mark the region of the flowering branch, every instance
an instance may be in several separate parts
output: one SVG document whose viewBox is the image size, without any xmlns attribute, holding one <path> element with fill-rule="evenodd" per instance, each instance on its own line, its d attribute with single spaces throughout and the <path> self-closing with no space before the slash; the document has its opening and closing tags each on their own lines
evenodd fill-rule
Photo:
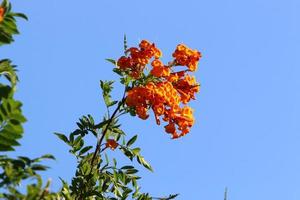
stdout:
<svg viewBox="0 0 300 200">
<path fill-rule="evenodd" d="M 56 134 L 73 149 L 69 150 L 75 155 L 78 160 L 78 165 L 76 173 L 68 190 L 73 197 L 78 200 L 90 198 L 97 196 L 103 199 L 126 199 L 131 192 L 132 199 L 147 200 L 157 199 L 162 200 L 174 199 L 178 194 L 163 198 L 152 197 L 147 193 L 141 193 L 137 181 L 140 177 L 135 174 L 139 171 L 134 166 L 128 165 L 121 167 L 117 167 L 117 161 L 113 158 L 113 164 L 110 164 L 110 159 L 105 155 L 105 160 L 101 154 L 108 149 L 114 150 L 118 149 L 127 157 L 132 161 L 134 159 L 146 168 L 152 171 L 152 168 L 140 153 L 141 149 L 137 147 L 132 147 L 137 139 L 137 134 L 126 142 L 125 134 L 118 123 L 118 118 L 122 115 L 127 113 L 145 120 L 149 117 L 148 111 L 152 109 L 157 125 L 161 124 L 161 119 L 166 122 L 165 129 L 167 133 L 171 134 L 173 139 L 178 138 L 187 134 L 194 123 L 193 112 L 192 108 L 186 105 L 190 100 L 195 99 L 195 94 L 199 92 L 200 86 L 196 81 L 195 77 L 189 74 L 193 72 L 197 69 L 197 65 L 201 55 L 197 50 L 192 50 L 186 46 L 181 44 L 177 46 L 173 56 L 174 59 L 168 65 L 164 65 L 160 58 L 162 55 L 161 51 L 153 43 L 143 40 L 138 47 L 127 48 L 126 40 L 124 43 L 125 55 L 120 57 L 117 61 L 110 59 L 106 59 L 116 67 L 112 70 L 120 76 L 120 81 L 125 87 L 122 99 L 118 101 L 113 101 L 110 94 L 113 88 L 113 81 L 101 81 L 100 84 L 104 101 L 107 109 L 107 115 L 101 123 L 95 124 L 93 118 L 89 115 L 82 118 L 78 124 L 78 128 L 67 137 L 61 134 Z M 97 139 L 95 150 L 91 153 L 88 152 L 93 146 L 84 146 L 84 138 L 90 131 Z M 175 72 L 173 68 L 177 66 L 185 66 L 189 69 Z M 111 115 L 110 114 L 110 107 L 117 105 Z M 148 71 L 147 65 L 151 63 L 152 68 Z M 102 130 L 100 136 L 97 130 Z M 127 186 L 130 182 L 132 187 Z M 119 142 L 122 136 L 122 143 Z"/>
</svg>

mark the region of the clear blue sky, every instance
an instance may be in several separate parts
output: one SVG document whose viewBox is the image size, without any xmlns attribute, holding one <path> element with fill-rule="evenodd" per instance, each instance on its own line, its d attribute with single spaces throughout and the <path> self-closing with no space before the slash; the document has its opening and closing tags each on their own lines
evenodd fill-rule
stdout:
<svg viewBox="0 0 300 200">
<path fill-rule="evenodd" d="M 112 66 L 104 61 L 105 58 L 116 58 L 121 55 L 123 34 L 127 33 L 129 45 L 135 45 L 142 39 L 153 41 L 164 51 L 164 60 L 168 61 L 171 53 L 179 42 L 201 50 L 203 57 L 196 75 L 202 86 L 196 101 L 191 104 L 195 110 L 196 123 L 190 134 L 178 140 L 170 140 L 161 127 L 156 126 L 154 121 L 143 121 L 137 118 L 123 118 L 122 122 L 127 125 L 126 129 L 129 135 L 139 133 L 138 145 L 142 147 L 144 156 L 153 165 L 155 172 L 141 171 L 143 191 L 148 191 L 157 196 L 172 193 L 181 193 L 179 200 L 222 200 L 225 186 L 229 188 L 229 200 L 298 200 L 300 196 L 300 125 L 299 121 L 300 105 L 300 67 L 300 0 L 202 0 L 142 1 L 138 0 L 116 1 L 90 0 L 92 1 L 50 0 L 21 1 L 13 0 L 15 11 L 25 12 L 30 18 L 29 22 L 19 21 L 21 35 L 16 38 L 16 44 L 0 48 L 1 58 L 9 57 L 18 65 L 20 80 L 17 97 L 24 102 L 24 111 L 28 121 L 25 126 L 26 133 L 17 154 L 28 154 L 33 157 L 46 153 L 52 153 L 57 157 L 57 161 L 49 162 L 51 169 L 44 175 L 45 179 L 52 178 L 54 190 L 59 187 L 59 176 L 70 181 L 75 169 L 75 160 L 68 154 L 68 148 L 52 134 L 56 131 L 68 133 L 74 129 L 76 120 L 83 114 L 91 114 L 99 120 L 105 110 L 100 94 L 99 79 L 116 79 L 115 75 L 111 72 Z M 115 94 L 117 98 L 120 94 L 120 87 Z"/>
</svg>

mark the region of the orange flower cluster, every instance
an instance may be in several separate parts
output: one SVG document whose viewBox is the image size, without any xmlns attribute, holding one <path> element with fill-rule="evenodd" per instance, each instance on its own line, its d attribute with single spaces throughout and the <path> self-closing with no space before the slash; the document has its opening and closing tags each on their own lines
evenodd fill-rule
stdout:
<svg viewBox="0 0 300 200">
<path fill-rule="evenodd" d="M 200 53 L 194 49 L 191 53 L 189 48 L 183 45 L 178 45 L 173 55 L 176 58 L 166 66 L 159 60 L 159 56 L 156 56 L 151 50 L 154 60 L 151 62 L 152 68 L 149 75 L 142 77 L 149 77 L 151 74 L 154 78 L 144 84 L 133 85 L 131 89 L 127 91 L 126 101 L 126 105 L 135 109 L 136 114 L 142 119 L 147 119 L 149 116 L 148 111 L 151 109 L 154 113 L 157 125 L 160 125 L 160 119 L 166 122 L 165 131 L 173 136 L 171 138 L 177 138 L 187 134 L 194 123 L 193 111 L 190 107 L 186 105 L 191 99 L 195 99 L 195 93 L 199 92 L 200 87 L 195 78 L 187 73 L 189 71 L 195 71 L 200 57 Z M 138 60 L 134 61 L 135 64 L 131 65 L 126 65 L 121 61 L 127 59 L 134 60 L 135 56 L 134 57 L 131 51 L 131 57 L 121 57 L 118 62 L 120 69 L 135 71 Z M 139 53 L 144 51 L 150 47 L 154 48 L 155 45 L 143 40 L 140 45 Z M 178 65 L 186 66 L 190 69 L 178 72 L 173 72 L 173 68 Z M 145 61 L 145 62 L 138 64 L 144 67 L 140 70 L 144 69 L 145 65 L 150 62 L 151 57 L 149 55 Z M 129 48 L 133 50 L 138 48 Z M 143 73 L 143 71 L 139 71 L 139 73 Z"/>
<path fill-rule="evenodd" d="M 170 123 L 164 127 L 166 132 L 172 134 L 173 138 L 177 138 L 186 134 L 187 134 L 194 123 L 193 111 L 189 106 L 180 107 L 181 103 L 186 103 L 192 98 L 194 98 L 194 93 L 199 91 L 199 86 L 192 85 L 194 86 L 188 92 L 187 82 L 185 81 L 186 77 L 190 77 L 191 76 L 186 76 L 175 84 L 171 83 L 173 82 L 165 81 L 156 83 L 152 82 L 147 83 L 145 86 L 139 86 L 135 87 L 127 92 L 126 104 L 131 107 L 134 107 L 138 116 L 142 119 L 147 119 L 149 115 L 147 113 L 150 108 L 153 110 L 157 124 L 160 125 L 160 116 L 165 121 Z M 180 134 L 176 130 L 176 125 L 181 132 Z M 179 89 L 184 87 L 184 90 Z"/>
<path fill-rule="evenodd" d="M 1 7 L 0 8 L 0 23 L 4 20 L 5 8 Z"/>
<path fill-rule="evenodd" d="M 195 93 L 198 93 L 200 89 L 199 86 L 199 85 L 196 81 L 195 77 L 188 74 L 184 75 L 182 75 L 178 81 L 174 82 L 173 81 L 174 86 L 180 95 L 182 103 L 186 104 L 187 103 L 192 99 L 195 99 Z"/>
<path fill-rule="evenodd" d="M 156 59 L 160 58 L 162 54 L 161 55 L 161 51 L 157 48 L 156 48 L 154 43 L 151 43 L 145 40 L 142 40 L 139 45 L 139 48 L 133 47 L 129 48 L 125 53 L 129 53 L 129 56 L 122 56 L 117 62 L 117 64 L 121 70 L 129 70 L 129 73 L 133 78 L 138 79 L 143 71 L 145 67 L 153 57 Z"/>
<path fill-rule="evenodd" d="M 169 67 L 168 66 L 164 66 L 164 65 L 160 60 L 156 59 L 154 60 L 153 60 L 151 64 L 153 68 L 152 69 L 150 73 L 154 76 L 157 77 L 165 77 L 169 76 L 171 71 Z"/>
<path fill-rule="evenodd" d="M 173 54 L 174 59 L 175 57 L 175 62 L 177 65 L 186 66 L 188 67 L 190 71 L 195 71 L 197 68 L 198 62 L 201 57 L 201 53 L 196 50 L 193 50 L 182 44 L 179 44 L 176 49 L 174 53 Z"/>
<path fill-rule="evenodd" d="M 118 147 L 118 143 L 113 139 L 108 139 L 106 143 L 106 147 L 112 149 L 113 150 L 117 148 Z"/>
</svg>

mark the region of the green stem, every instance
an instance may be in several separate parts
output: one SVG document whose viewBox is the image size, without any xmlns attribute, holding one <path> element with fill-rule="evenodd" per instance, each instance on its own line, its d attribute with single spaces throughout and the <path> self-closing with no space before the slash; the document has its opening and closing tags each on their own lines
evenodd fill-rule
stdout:
<svg viewBox="0 0 300 200">
<path fill-rule="evenodd" d="M 116 116 L 116 115 L 120 109 L 124 104 L 126 100 L 126 95 L 127 87 L 125 87 L 124 93 L 122 99 L 119 103 L 117 107 L 109 119 L 109 120 L 103 132 L 102 133 L 101 137 L 97 142 L 96 148 L 93 154 L 91 161 L 91 167 L 90 172 L 88 177 L 91 177 L 92 176 L 90 176 L 93 170 L 94 166 L 95 159 L 98 153 L 102 153 L 103 151 L 101 149 L 102 143 L 106 134 L 107 134 L 108 129 Z M 82 192 L 80 192 L 78 199 L 82 199 Z M 88 182 L 89 182 L 89 179 L 91 178 L 89 178 L 85 181 Z M 106 148 L 102 149 L 105 150 Z M 76 197 L 75 199 L 77 199 Z"/>
<path fill-rule="evenodd" d="M 109 121 L 106 126 L 102 134 L 100 139 L 98 140 L 95 151 L 94 152 L 91 162 L 91 166 L 93 167 L 94 163 L 94 161 L 99 151 L 100 153 L 101 149 L 101 145 L 106 134 L 110 125 L 112 122 L 115 116 L 118 112 L 121 107 L 125 102 L 126 99 L 124 95 L 121 101 L 118 105 L 118 106 L 113 113 L 109 120 Z"/>
</svg>

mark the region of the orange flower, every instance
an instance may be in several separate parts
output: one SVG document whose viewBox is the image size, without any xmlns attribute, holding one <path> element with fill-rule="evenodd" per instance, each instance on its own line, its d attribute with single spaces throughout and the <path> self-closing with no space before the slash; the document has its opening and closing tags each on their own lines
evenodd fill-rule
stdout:
<svg viewBox="0 0 300 200">
<path fill-rule="evenodd" d="M 196 80 L 194 76 L 191 76 L 187 74 L 187 75 L 180 79 L 175 83 L 174 82 L 174 86 L 179 93 L 181 97 L 181 101 L 185 104 L 189 102 L 191 99 L 195 99 L 195 93 L 198 93 L 200 89 L 200 87 Z"/>
<path fill-rule="evenodd" d="M 154 60 L 153 60 L 151 64 L 154 68 L 157 67 L 163 67 L 164 65 L 160 60 L 156 59 Z"/>
<path fill-rule="evenodd" d="M 138 116 L 139 117 L 144 120 L 148 118 L 149 116 L 147 113 L 147 108 L 146 108 L 142 106 L 136 106 L 136 112 Z"/>
<path fill-rule="evenodd" d="M 139 79 L 141 76 L 145 67 L 150 61 L 153 57 L 157 59 L 162 56 L 161 55 L 161 51 L 157 48 L 156 48 L 154 43 L 151 43 L 145 40 L 142 40 L 139 45 L 140 48 L 132 47 L 128 49 L 126 53 L 127 53 L 131 54 L 127 57 L 125 56 L 120 57 L 117 63 L 120 69 L 123 70 L 129 70 L 129 75 L 135 79 Z"/>
<path fill-rule="evenodd" d="M 117 64 L 120 68 L 120 69 L 124 70 L 128 68 L 131 68 L 133 64 L 131 59 L 127 57 L 123 56 L 122 57 L 121 56 L 117 62 Z"/>
<path fill-rule="evenodd" d="M 176 135 L 176 131 L 175 124 L 171 122 L 170 124 L 169 122 L 169 124 L 165 126 L 165 130 L 166 132 L 174 135 L 175 133 Z"/>
<path fill-rule="evenodd" d="M 106 145 L 106 147 L 112 149 L 113 150 L 117 148 L 118 147 L 118 143 L 113 139 L 108 139 Z"/>
<path fill-rule="evenodd" d="M 186 66 L 188 67 L 190 71 L 194 71 L 197 69 L 198 61 L 199 61 L 201 57 L 201 53 L 196 50 L 193 50 L 182 44 L 179 44 L 176 49 L 174 53 L 173 52 L 173 56 L 175 59 L 175 63 L 176 61 L 177 65 Z"/>
<path fill-rule="evenodd" d="M 0 7 L 0 23 L 4 20 L 5 8 L 4 7 Z"/>
<path fill-rule="evenodd" d="M 151 43 L 150 42 L 146 40 L 142 40 L 139 45 L 140 48 L 142 49 L 146 49 L 150 47 L 151 45 Z"/>
<path fill-rule="evenodd" d="M 158 77 L 168 77 L 170 74 L 170 69 L 166 67 L 162 66 L 164 67 L 157 67 L 153 68 L 150 72 L 153 76 Z"/>
<path fill-rule="evenodd" d="M 179 78 L 177 74 L 175 73 L 170 73 L 170 74 L 167 78 L 168 81 L 174 83 L 172 82 L 177 82 Z"/>
<path fill-rule="evenodd" d="M 155 59 L 157 59 L 161 57 L 162 56 L 162 52 L 158 49 L 156 48 L 154 51 L 154 55 Z"/>
</svg>

